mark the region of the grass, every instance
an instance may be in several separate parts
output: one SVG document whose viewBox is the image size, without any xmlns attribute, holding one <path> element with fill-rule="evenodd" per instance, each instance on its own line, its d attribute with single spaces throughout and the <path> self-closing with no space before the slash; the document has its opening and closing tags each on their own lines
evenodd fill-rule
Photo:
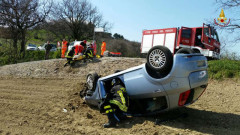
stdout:
<svg viewBox="0 0 240 135">
<path fill-rule="evenodd" d="M 14 58 L 13 54 L 10 50 L 12 49 L 10 49 L 5 46 L 0 46 L 0 66 L 11 64 L 13 64 L 18 63 L 31 61 L 44 60 L 45 56 L 45 51 L 26 51 L 25 53 L 25 57 L 20 59 L 18 59 Z M 59 58 L 61 57 L 60 50 L 54 52 L 50 52 L 49 59 L 54 59 Z"/>
<path fill-rule="evenodd" d="M 208 67 L 209 74 L 209 78 L 213 79 L 220 80 L 224 78 L 240 78 L 240 61 L 234 60 L 222 59 L 224 60 L 218 60 L 208 61 L 208 63 L 209 69 Z"/>
</svg>

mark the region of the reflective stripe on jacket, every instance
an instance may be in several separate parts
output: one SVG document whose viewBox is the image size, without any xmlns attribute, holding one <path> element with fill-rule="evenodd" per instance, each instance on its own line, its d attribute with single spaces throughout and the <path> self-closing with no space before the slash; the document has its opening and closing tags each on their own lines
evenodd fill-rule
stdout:
<svg viewBox="0 0 240 135">
<path fill-rule="evenodd" d="M 71 50 L 67 52 L 66 58 L 73 58 L 74 54 L 74 50 Z"/>
<path fill-rule="evenodd" d="M 63 41 L 62 44 L 62 49 L 67 49 L 67 44 L 68 42 L 67 41 Z"/>
<path fill-rule="evenodd" d="M 109 101 L 111 105 L 112 104 L 116 105 L 120 108 L 119 109 L 125 112 L 127 112 L 129 104 L 129 98 L 127 94 L 126 90 L 123 86 L 119 85 L 117 85 L 113 87 L 111 91 L 114 91 L 113 98 L 113 99 Z"/>
<path fill-rule="evenodd" d="M 106 50 L 106 42 L 103 42 L 101 48 L 101 50 Z"/>
</svg>

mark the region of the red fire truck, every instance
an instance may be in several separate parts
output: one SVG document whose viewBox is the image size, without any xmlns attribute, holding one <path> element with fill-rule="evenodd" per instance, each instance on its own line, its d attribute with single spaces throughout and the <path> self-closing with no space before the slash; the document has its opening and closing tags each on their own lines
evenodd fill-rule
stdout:
<svg viewBox="0 0 240 135">
<path fill-rule="evenodd" d="M 174 54 L 179 50 L 182 48 L 188 48 L 192 49 L 195 53 L 200 53 L 209 58 L 214 59 L 219 59 L 220 57 L 220 44 L 217 32 L 216 31 L 213 27 L 209 25 L 203 24 L 203 26 L 201 27 L 197 27 L 187 28 L 189 27 L 173 28 L 160 29 L 150 30 L 144 30 L 143 33 L 141 47 L 141 53 L 146 53 L 154 46 L 155 46 L 159 45 L 168 47 L 173 54 Z"/>
</svg>

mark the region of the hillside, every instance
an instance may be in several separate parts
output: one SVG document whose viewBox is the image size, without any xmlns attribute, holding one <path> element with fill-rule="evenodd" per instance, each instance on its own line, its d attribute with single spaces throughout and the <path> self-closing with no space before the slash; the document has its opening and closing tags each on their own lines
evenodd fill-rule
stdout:
<svg viewBox="0 0 240 135">
<path fill-rule="evenodd" d="M 70 134 L 68 135 L 77 134 L 148 134 L 152 135 L 167 134 L 240 134 L 240 97 L 240 81 L 232 80 L 224 80 L 220 82 L 209 79 L 209 84 L 205 92 L 198 101 L 188 107 L 179 109 L 149 117 L 136 117 L 130 118 L 119 125 L 118 128 L 103 129 L 101 125 L 107 121 L 107 117 L 99 113 L 99 111 L 86 105 L 79 96 L 80 91 L 84 85 L 86 76 L 89 72 L 94 71 L 103 76 L 113 73 L 116 70 L 122 70 L 145 63 L 146 59 L 136 58 L 101 58 L 90 63 L 80 63 L 73 67 L 62 67 L 66 60 L 60 59 L 56 59 L 30 62 L 1 66 L 0 69 L 0 112 L 0 134 Z M 163 120 L 170 119 L 178 114 L 186 112 L 189 116 L 186 118 L 180 118 L 163 122 L 159 125 L 154 125 L 156 118 Z M 68 112 L 63 112 L 64 107 Z"/>
</svg>

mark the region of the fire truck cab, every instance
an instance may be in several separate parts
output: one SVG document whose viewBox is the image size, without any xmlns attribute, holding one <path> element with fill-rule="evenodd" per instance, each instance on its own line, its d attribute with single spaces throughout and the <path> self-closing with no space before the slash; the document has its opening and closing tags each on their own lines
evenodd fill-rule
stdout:
<svg viewBox="0 0 240 135">
<path fill-rule="evenodd" d="M 195 53 L 200 53 L 207 57 L 211 59 L 219 59 L 220 57 L 220 44 L 217 32 L 216 31 L 213 27 L 209 25 L 203 24 L 203 26 L 201 27 L 196 27 L 188 28 L 190 27 L 172 28 L 160 29 L 148 30 L 144 30 L 142 35 L 141 52 L 142 53 L 146 53 L 153 47 L 158 45 L 168 47 L 173 54 L 174 54 L 179 50 L 182 48 L 188 48 L 192 49 Z"/>
</svg>

